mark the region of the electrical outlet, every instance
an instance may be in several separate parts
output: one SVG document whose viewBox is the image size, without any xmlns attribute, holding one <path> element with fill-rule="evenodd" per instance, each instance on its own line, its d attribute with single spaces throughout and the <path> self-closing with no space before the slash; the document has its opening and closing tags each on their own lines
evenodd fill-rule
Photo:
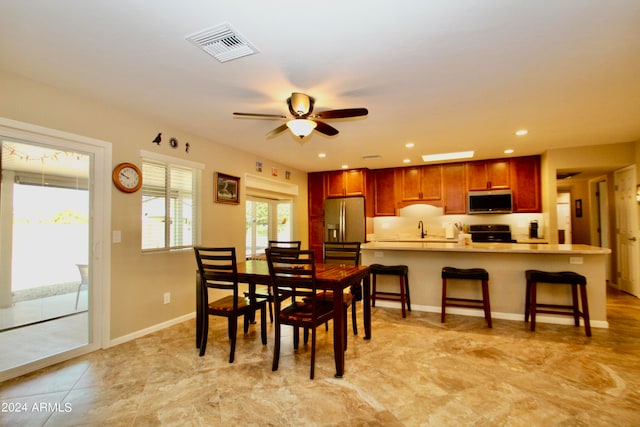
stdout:
<svg viewBox="0 0 640 427">
<path fill-rule="evenodd" d="M 171 296 L 170 292 L 165 292 L 163 296 L 163 300 L 164 304 L 169 304 L 171 301 Z"/>
<path fill-rule="evenodd" d="M 374 257 L 377 258 L 382 258 L 384 257 L 384 253 L 381 251 L 374 251 Z"/>
<path fill-rule="evenodd" d="M 583 264 L 583 257 L 570 257 L 569 259 L 569 263 L 571 264 L 575 264 L 575 265 L 579 264 Z"/>
</svg>

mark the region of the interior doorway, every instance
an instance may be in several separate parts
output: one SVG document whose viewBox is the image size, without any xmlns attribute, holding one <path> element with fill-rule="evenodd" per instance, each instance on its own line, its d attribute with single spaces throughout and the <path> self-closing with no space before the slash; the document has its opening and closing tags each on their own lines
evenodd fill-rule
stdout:
<svg viewBox="0 0 640 427">
<path fill-rule="evenodd" d="M 571 210 L 571 194 L 568 192 L 559 192 L 557 195 L 557 219 L 558 241 L 559 244 L 572 244 L 572 233 Z"/>
<path fill-rule="evenodd" d="M 639 297 L 640 293 L 639 261 L 638 224 L 636 193 L 636 167 L 633 165 L 614 172 L 616 211 L 616 236 L 617 258 L 617 269 L 618 273 L 617 282 L 618 287 L 623 291 Z"/>
</svg>

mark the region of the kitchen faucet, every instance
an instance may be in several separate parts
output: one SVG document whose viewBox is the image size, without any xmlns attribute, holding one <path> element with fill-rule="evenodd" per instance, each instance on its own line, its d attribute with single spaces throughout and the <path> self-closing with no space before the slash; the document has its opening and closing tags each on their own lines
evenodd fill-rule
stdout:
<svg viewBox="0 0 640 427">
<path fill-rule="evenodd" d="M 421 238 L 425 239 L 424 238 L 428 235 L 427 234 L 424 229 L 424 225 L 422 220 L 419 220 L 418 227 L 421 231 Z"/>
</svg>

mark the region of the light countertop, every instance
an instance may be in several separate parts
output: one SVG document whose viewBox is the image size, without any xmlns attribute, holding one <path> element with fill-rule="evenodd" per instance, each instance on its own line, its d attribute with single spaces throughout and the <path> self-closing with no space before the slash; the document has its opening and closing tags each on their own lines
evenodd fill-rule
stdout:
<svg viewBox="0 0 640 427">
<path fill-rule="evenodd" d="M 440 251 L 458 252 L 499 253 L 542 254 L 573 254 L 592 255 L 607 254 L 611 253 L 611 249 L 579 244 L 575 245 L 565 244 L 551 244 L 543 243 L 539 244 L 535 243 L 528 244 L 522 243 L 473 243 L 469 245 L 461 245 L 456 242 L 426 241 L 428 242 L 416 241 L 379 241 L 366 243 L 361 246 L 361 250 L 386 250 L 435 252 Z"/>
</svg>

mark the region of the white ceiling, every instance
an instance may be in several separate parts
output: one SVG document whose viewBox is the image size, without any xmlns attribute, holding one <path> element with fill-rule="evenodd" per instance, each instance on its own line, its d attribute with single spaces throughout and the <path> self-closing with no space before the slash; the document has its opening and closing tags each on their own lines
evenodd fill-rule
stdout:
<svg viewBox="0 0 640 427">
<path fill-rule="evenodd" d="M 553 148 L 640 141 L 640 0 L 436 0 L 390 1 L 326 0 L 319 4 L 294 1 L 170 0 L 2 0 L 0 4 L 0 68 L 100 101 L 202 137 L 255 153 L 257 162 L 271 159 L 308 171 L 339 169 L 340 165 L 375 168 L 401 166 L 404 158 L 421 164 L 420 155 L 473 149 L 477 159 L 503 157 L 503 149 L 514 148 L 514 155 L 537 154 Z M 333 138 L 314 132 L 302 146 L 289 132 L 268 140 L 264 136 L 281 121 L 234 118 L 231 112 L 287 113 L 286 99 L 295 90 L 315 96 L 315 110 L 368 107 L 368 117 L 327 121 L 341 132 Z M 189 35 L 227 21 L 261 51 L 257 54 L 221 64 L 184 39 Z M 524 127 L 530 131 L 526 137 L 515 137 L 514 132 Z M 380 154 L 381 160 L 362 160 L 362 155 Z M 413 149 L 404 148 L 406 142 L 416 143 Z M 149 134 L 149 145 L 155 136 L 155 128 Z"/>
</svg>

